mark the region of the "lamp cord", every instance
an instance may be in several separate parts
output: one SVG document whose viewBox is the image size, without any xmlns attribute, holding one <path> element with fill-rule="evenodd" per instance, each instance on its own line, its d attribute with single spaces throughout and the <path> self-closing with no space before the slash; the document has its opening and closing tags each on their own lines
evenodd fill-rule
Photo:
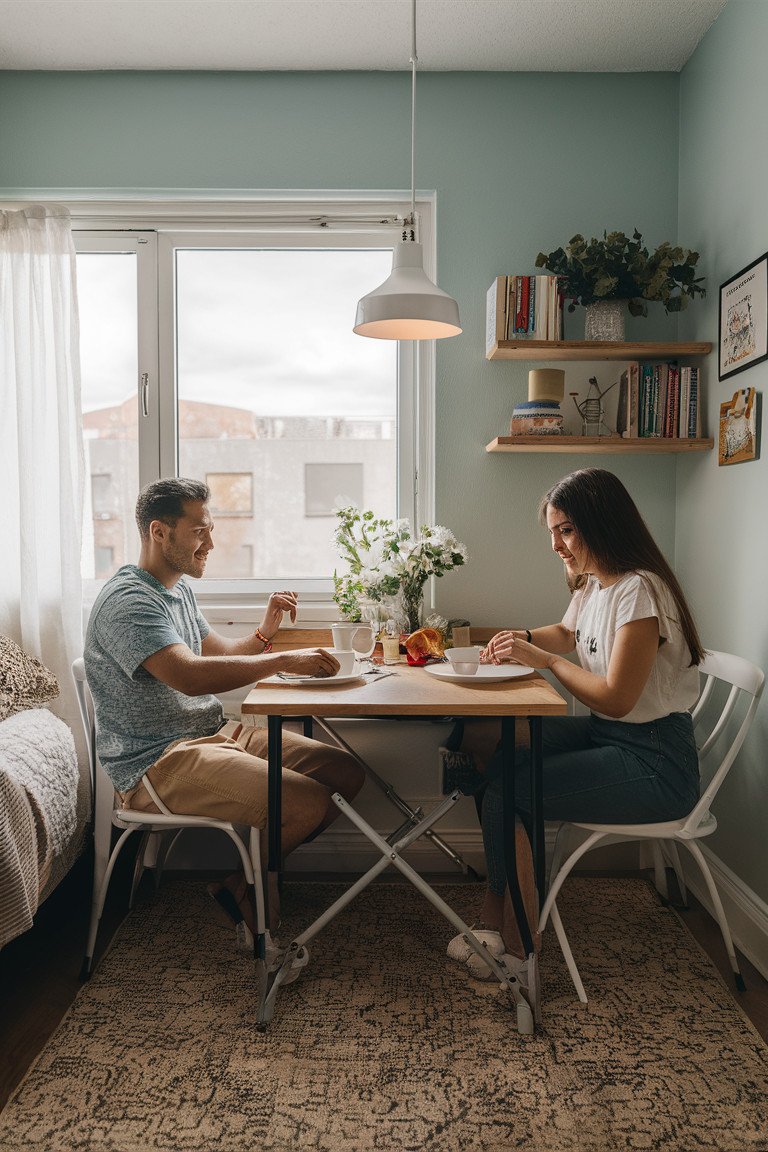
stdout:
<svg viewBox="0 0 768 1152">
<path fill-rule="evenodd" d="M 415 227 L 416 223 L 415 208 L 415 120 L 417 59 L 416 42 L 416 0 L 412 0 L 412 48 L 410 60 L 412 70 L 411 101 L 411 223 L 414 230 L 413 238 L 415 239 Z"/>
</svg>

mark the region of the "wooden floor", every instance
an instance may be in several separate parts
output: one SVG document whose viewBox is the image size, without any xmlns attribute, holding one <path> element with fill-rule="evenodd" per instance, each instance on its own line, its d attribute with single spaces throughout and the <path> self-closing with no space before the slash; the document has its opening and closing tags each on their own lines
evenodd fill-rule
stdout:
<svg viewBox="0 0 768 1152">
<path fill-rule="evenodd" d="M 0 950 L 0 1104 L 2 1108 L 74 1000 L 80 986 L 80 970 L 88 924 L 90 891 L 88 859 L 84 857 L 39 911 L 32 929 Z M 746 993 L 736 994 L 717 924 L 701 906 L 695 903 L 680 916 L 726 979 L 737 1000 L 763 1038 L 768 1042 L 768 983 L 746 959 L 739 958 L 747 989 Z M 101 949 L 125 916 L 131 863 L 128 850 L 118 864 L 100 934 Z"/>
</svg>

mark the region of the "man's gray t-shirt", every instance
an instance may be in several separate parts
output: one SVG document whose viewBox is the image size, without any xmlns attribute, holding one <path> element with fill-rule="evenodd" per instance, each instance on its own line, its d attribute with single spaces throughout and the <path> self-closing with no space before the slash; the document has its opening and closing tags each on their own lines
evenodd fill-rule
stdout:
<svg viewBox="0 0 768 1152">
<path fill-rule="evenodd" d="M 183 643 L 199 656 L 209 627 L 197 608 L 195 597 L 183 577 L 169 590 L 143 569 L 127 564 L 109 579 L 95 601 L 88 624 L 84 655 L 86 675 L 96 707 L 98 757 L 118 790 L 124 792 L 134 787 L 147 769 L 171 742 L 214 734 L 224 723 L 223 708 L 216 695 L 188 696 L 162 683 L 141 667 L 147 658 L 169 645 Z"/>
</svg>

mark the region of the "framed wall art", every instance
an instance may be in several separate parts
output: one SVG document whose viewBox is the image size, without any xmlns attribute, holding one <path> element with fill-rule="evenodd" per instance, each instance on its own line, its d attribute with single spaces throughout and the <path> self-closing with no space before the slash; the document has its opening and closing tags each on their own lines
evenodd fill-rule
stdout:
<svg viewBox="0 0 768 1152">
<path fill-rule="evenodd" d="M 721 285 L 720 290 L 719 325 L 719 380 L 726 379 L 768 358 L 768 252 Z"/>
<path fill-rule="evenodd" d="M 730 399 L 720 405 L 718 460 L 720 466 L 738 463 L 757 459 L 759 454 L 760 397 L 755 388 L 737 390 Z"/>
</svg>

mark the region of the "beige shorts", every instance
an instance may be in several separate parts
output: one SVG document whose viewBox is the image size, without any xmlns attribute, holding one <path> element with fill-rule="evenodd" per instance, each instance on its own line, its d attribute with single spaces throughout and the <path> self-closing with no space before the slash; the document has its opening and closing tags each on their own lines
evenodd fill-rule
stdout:
<svg viewBox="0 0 768 1152">
<path fill-rule="evenodd" d="M 146 773 L 157 794 L 173 813 L 205 816 L 261 828 L 266 826 L 268 769 L 266 728 L 246 727 L 229 721 L 215 735 L 172 743 Z M 307 790 L 321 790 L 329 798 L 329 789 L 312 777 L 329 769 L 358 771 L 355 762 L 344 751 L 287 731 L 282 732 L 282 752 L 284 805 L 307 795 Z M 120 795 L 123 807 L 138 811 L 154 812 L 158 811 L 142 781 L 134 788 Z"/>
</svg>

